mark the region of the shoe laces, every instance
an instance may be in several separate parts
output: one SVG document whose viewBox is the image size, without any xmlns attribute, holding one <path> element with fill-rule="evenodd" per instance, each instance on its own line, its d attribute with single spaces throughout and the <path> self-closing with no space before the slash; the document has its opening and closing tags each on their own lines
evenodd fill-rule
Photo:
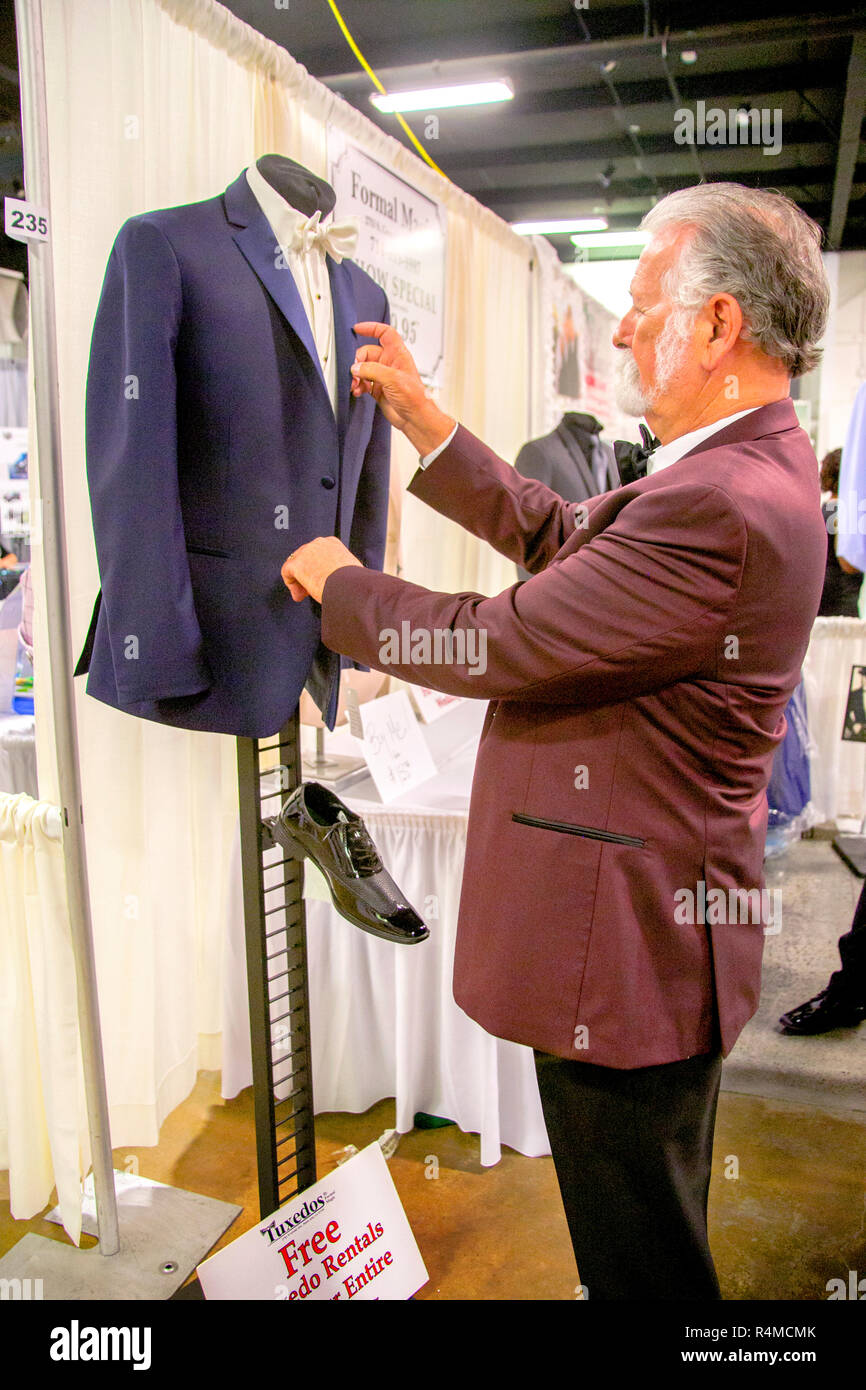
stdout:
<svg viewBox="0 0 866 1390">
<path fill-rule="evenodd" d="M 360 877 L 369 876 L 382 870 L 383 864 L 365 827 L 360 821 L 350 822 L 342 811 L 336 824 L 345 828 L 344 841 L 351 866 Z"/>
</svg>

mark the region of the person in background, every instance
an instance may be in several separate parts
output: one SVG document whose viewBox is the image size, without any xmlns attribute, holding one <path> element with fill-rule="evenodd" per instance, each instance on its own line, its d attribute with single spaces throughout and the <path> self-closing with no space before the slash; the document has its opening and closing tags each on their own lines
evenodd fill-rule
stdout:
<svg viewBox="0 0 866 1390">
<path fill-rule="evenodd" d="M 788 1035 L 817 1035 L 842 1027 L 855 1027 L 866 1018 L 866 883 L 864 883 L 849 931 L 840 938 L 838 945 L 842 965 L 840 970 L 833 973 L 826 987 L 804 1003 L 783 1014 L 779 1020 L 782 1032 Z M 821 489 L 830 497 L 821 505 L 828 531 L 827 565 L 821 603 L 818 616 L 857 616 L 863 574 L 836 553 L 835 539 L 838 527 L 834 523 L 838 505 L 838 487 L 842 450 L 838 448 L 826 453 L 821 465 Z"/>
<path fill-rule="evenodd" d="M 29 565 L 21 578 L 22 602 L 22 614 L 19 626 L 19 637 L 31 666 L 33 665 L 33 628 L 34 600 L 31 569 Z"/>
<path fill-rule="evenodd" d="M 783 1032 L 792 1035 L 817 1035 L 842 1027 L 856 1027 L 866 1018 L 866 882 L 864 882 L 854 914 L 850 930 L 839 939 L 838 947 L 842 964 L 840 970 L 833 973 L 825 989 L 801 1005 L 782 1015 L 779 1021 Z"/>
<path fill-rule="evenodd" d="M 4 546 L 0 540 L 0 568 L 12 568 L 18 563 L 16 554 L 10 551 Z"/>
<path fill-rule="evenodd" d="M 821 506 L 828 532 L 827 560 L 824 585 L 818 616 L 859 616 L 859 598 L 863 575 L 836 552 L 838 489 L 842 450 L 838 448 L 826 453 L 821 465 L 821 493 L 830 493 L 829 497 Z"/>
</svg>

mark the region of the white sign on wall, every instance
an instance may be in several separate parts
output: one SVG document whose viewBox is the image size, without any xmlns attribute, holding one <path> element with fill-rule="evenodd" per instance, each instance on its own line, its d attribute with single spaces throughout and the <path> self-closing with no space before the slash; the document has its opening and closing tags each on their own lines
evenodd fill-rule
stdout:
<svg viewBox="0 0 866 1390">
<path fill-rule="evenodd" d="M 389 300 L 391 322 L 406 343 L 425 382 L 438 385 L 444 350 L 445 216 L 442 206 L 378 163 L 334 127 L 328 127 L 329 179 L 336 193 L 335 218 L 356 217 L 361 227 L 354 261 L 382 287 Z"/>
<path fill-rule="evenodd" d="M 206 1300 L 346 1301 L 407 1300 L 427 1281 L 428 1275 L 378 1142 L 373 1143 L 196 1268 Z"/>
</svg>

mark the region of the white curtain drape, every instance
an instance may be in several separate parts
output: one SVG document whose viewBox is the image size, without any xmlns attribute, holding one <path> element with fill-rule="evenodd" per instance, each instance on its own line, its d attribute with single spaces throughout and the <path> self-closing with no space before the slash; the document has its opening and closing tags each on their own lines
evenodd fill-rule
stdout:
<svg viewBox="0 0 866 1390">
<path fill-rule="evenodd" d="M 59 808 L 24 795 L 0 794 L 0 1166 L 9 1170 L 10 1208 L 15 1219 L 30 1219 L 46 1206 L 55 1184 L 63 1223 L 72 1240 L 78 1243 L 81 1227 L 79 1169 L 89 1167 L 90 1156 L 79 1040 L 75 969 L 69 929 Z"/>
<path fill-rule="evenodd" d="M 27 426 L 27 365 L 25 361 L 10 359 L 0 359 L 0 428 L 18 428 Z"/>
<path fill-rule="evenodd" d="M 217 195 L 253 160 L 265 152 L 283 153 L 326 176 L 326 127 L 331 121 L 388 167 L 445 205 L 448 225 L 448 300 L 442 405 L 511 459 L 528 434 L 528 247 L 500 221 L 318 83 L 287 55 L 210 0 L 55 0 L 46 10 L 45 43 L 51 184 L 52 249 L 57 305 L 59 395 L 72 627 L 76 644 L 83 642 L 98 584 L 85 471 L 84 430 L 85 382 L 92 324 L 111 243 L 129 215 Z M 229 867 L 237 835 L 237 785 L 234 739 L 174 730 L 124 716 L 87 697 L 78 681 L 77 704 L 89 876 L 113 1146 L 154 1145 L 164 1116 L 190 1092 L 197 1070 L 220 1067 L 221 1000 L 228 924 L 238 905 L 229 902 Z M 494 592 L 512 582 L 511 567 L 441 518 L 407 498 L 402 549 L 405 577 L 436 587 Z M 48 665 L 66 656 L 48 652 L 43 564 L 37 504 L 33 539 L 39 795 L 52 803 L 58 799 Z M 416 463 L 402 441 L 395 444 L 396 465 L 407 478 Z M 40 461 L 34 440 L 31 483 L 38 499 Z"/>
</svg>

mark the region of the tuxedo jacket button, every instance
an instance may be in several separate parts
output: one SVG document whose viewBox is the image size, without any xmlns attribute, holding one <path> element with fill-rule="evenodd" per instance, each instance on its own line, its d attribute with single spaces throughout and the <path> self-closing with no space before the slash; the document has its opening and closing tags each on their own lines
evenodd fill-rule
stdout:
<svg viewBox="0 0 866 1390">
<path fill-rule="evenodd" d="M 320 481 L 323 487 L 329 490 L 334 488 L 335 484 L 335 479 L 329 476 L 323 476 Z"/>
</svg>

